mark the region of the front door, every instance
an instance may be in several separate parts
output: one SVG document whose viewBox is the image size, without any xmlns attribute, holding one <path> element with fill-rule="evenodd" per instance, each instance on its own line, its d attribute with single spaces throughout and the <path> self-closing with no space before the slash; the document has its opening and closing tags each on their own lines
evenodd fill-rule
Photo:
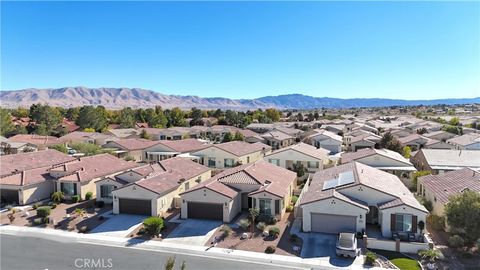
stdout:
<svg viewBox="0 0 480 270">
<path fill-rule="evenodd" d="M 366 220 L 367 224 L 377 224 L 378 222 L 378 208 L 375 206 L 369 206 L 369 212 L 366 216 Z"/>
</svg>

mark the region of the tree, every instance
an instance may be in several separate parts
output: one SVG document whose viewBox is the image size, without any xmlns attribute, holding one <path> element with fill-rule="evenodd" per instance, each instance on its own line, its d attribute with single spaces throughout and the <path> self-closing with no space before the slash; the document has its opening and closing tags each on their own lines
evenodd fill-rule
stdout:
<svg viewBox="0 0 480 270">
<path fill-rule="evenodd" d="M 249 211 L 249 215 L 251 220 L 252 220 L 251 227 L 252 237 L 254 232 L 255 222 L 256 218 L 259 216 L 260 212 L 259 208 L 250 208 Z"/>
<path fill-rule="evenodd" d="M 303 163 L 299 162 L 300 163 L 293 163 L 293 171 L 297 173 L 297 177 L 303 177 L 305 175 L 306 171 L 305 167 L 304 167 Z"/>
<path fill-rule="evenodd" d="M 204 125 L 204 121 L 202 120 L 203 114 L 201 110 L 194 107 L 192 108 L 191 109 L 190 116 L 192 119 L 189 124 L 191 125 L 189 126 L 202 126 Z"/>
<path fill-rule="evenodd" d="M 423 135 L 422 134 L 428 133 L 428 130 L 424 127 L 422 128 L 417 130 L 417 134 Z"/>
<path fill-rule="evenodd" d="M 232 136 L 231 132 L 226 132 L 224 135 L 222 142 L 229 142 L 233 140 L 233 136 Z"/>
<path fill-rule="evenodd" d="M 119 119 L 119 123 L 121 128 L 134 128 L 135 126 L 136 121 L 135 116 L 135 112 L 129 107 L 125 107 L 127 108 L 123 108 L 120 112 Z"/>
<path fill-rule="evenodd" d="M 105 130 L 108 125 L 107 113 L 104 107 L 102 106 L 95 107 L 91 106 L 84 106 L 80 108 L 79 115 L 75 123 L 82 129 L 88 128 L 92 128 L 97 131 L 101 132 L 101 131 Z"/>
<path fill-rule="evenodd" d="M 379 144 L 381 148 L 385 148 L 399 153 L 402 154 L 402 146 L 400 142 L 392 135 L 390 131 L 387 131 L 382 137 Z"/>
<path fill-rule="evenodd" d="M 186 126 L 186 121 L 184 117 L 184 113 L 180 108 L 176 107 L 169 111 L 169 112 L 167 116 L 168 122 L 168 127 L 174 127 L 178 126 L 181 127 Z"/>
<path fill-rule="evenodd" d="M 52 192 L 51 198 L 53 202 L 58 203 L 62 202 L 63 201 L 65 197 L 64 198 L 64 193 L 60 191 L 58 191 L 53 193 Z"/>
<path fill-rule="evenodd" d="M 45 135 L 49 135 L 47 128 L 45 124 L 41 123 L 42 124 L 37 124 L 35 130 L 35 134 L 45 136 Z"/>
<path fill-rule="evenodd" d="M 4 136 L 8 134 L 14 130 L 14 125 L 13 127 L 12 119 L 10 114 L 6 109 L 0 108 L 0 133 L 3 137 Z"/>
<path fill-rule="evenodd" d="M 148 132 L 144 129 L 142 129 L 140 134 L 140 138 L 145 139 L 151 140 L 149 139 L 151 139 L 151 135 L 147 133 Z"/>
<path fill-rule="evenodd" d="M 235 141 L 244 141 L 245 139 L 245 138 L 242 133 L 241 133 L 238 131 L 236 131 L 234 136 L 233 139 Z"/>
<path fill-rule="evenodd" d="M 303 121 L 304 120 L 303 117 L 302 113 L 298 113 L 297 116 L 297 120 L 299 121 Z"/>
<path fill-rule="evenodd" d="M 460 124 L 459 118 L 457 117 L 453 117 L 449 122 L 450 125 L 455 126 L 459 126 Z"/>
<path fill-rule="evenodd" d="M 79 115 L 80 109 L 79 107 L 74 107 L 76 108 L 71 108 L 67 109 L 66 114 L 66 118 L 71 121 L 76 121 Z"/>
<path fill-rule="evenodd" d="M 58 109 L 47 105 L 35 104 L 30 107 L 30 117 L 37 125 L 36 134 L 43 135 L 50 135 L 61 123 L 63 117 Z M 41 124 L 42 128 L 38 128 Z"/>
<path fill-rule="evenodd" d="M 460 194 L 451 197 L 445 208 L 445 212 L 448 224 L 456 231 L 463 232 L 464 237 L 468 243 L 473 243 L 476 239 L 480 238 L 480 193 L 473 191 L 466 190 Z"/>
<path fill-rule="evenodd" d="M 411 150 L 409 146 L 405 146 L 404 148 L 403 146 L 403 156 L 408 159 L 411 157 Z"/>
<path fill-rule="evenodd" d="M 273 122 L 277 122 L 279 121 L 282 114 L 281 112 L 276 109 L 272 108 L 269 108 L 265 110 L 265 116 L 271 120 Z"/>
<path fill-rule="evenodd" d="M 55 145 L 49 146 L 50 149 L 54 149 L 60 152 L 67 154 L 68 152 L 68 148 L 63 144 L 57 144 Z"/>
</svg>

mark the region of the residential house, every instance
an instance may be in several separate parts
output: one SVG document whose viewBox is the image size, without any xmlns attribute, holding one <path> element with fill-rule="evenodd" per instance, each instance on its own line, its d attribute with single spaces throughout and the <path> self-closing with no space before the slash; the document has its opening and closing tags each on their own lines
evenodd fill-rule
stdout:
<svg viewBox="0 0 480 270">
<path fill-rule="evenodd" d="M 344 153 L 341 156 L 341 163 L 344 164 L 351 162 L 358 162 L 372 167 L 395 175 L 400 178 L 405 185 L 409 187 L 412 185 L 411 181 L 412 173 L 416 171 L 416 169 L 409 160 L 405 158 L 400 154 L 394 151 L 386 149 L 377 149 L 369 148 L 367 149 L 362 149 L 356 152 Z"/>
<path fill-rule="evenodd" d="M 0 155 L 7 155 L 20 153 L 25 152 L 33 152 L 38 150 L 36 145 L 30 144 L 32 143 L 22 142 L 13 142 L 2 136 L 0 136 Z"/>
<path fill-rule="evenodd" d="M 340 135 L 344 133 L 345 130 L 346 132 L 346 125 L 344 124 L 328 124 L 321 127 L 326 130 L 335 134 Z"/>
<path fill-rule="evenodd" d="M 433 207 L 431 214 L 442 216 L 444 215 L 445 206 L 448 202 L 450 197 L 461 193 L 467 190 L 478 192 L 480 192 L 480 172 L 474 170 L 470 168 L 464 168 L 459 170 L 447 172 L 443 174 L 422 176 L 418 178 L 418 193 L 423 196 L 426 200 L 431 202 Z"/>
<path fill-rule="evenodd" d="M 131 139 L 140 138 L 140 131 L 136 129 L 130 128 L 122 128 L 118 129 L 111 129 L 107 131 L 107 134 L 112 135 L 118 138 L 123 139 Z"/>
<path fill-rule="evenodd" d="M 269 146 L 262 143 L 255 143 L 251 144 L 241 141 L 233 141 L 231 142 L 210 145 L 204 149 L 190 153 L 194 156 L 199 157 L 199 163 L 212 168 L 220 169 L 234 167 L 239 165 L 258 161 L 271 152 L 272 148 Z"/>
<path fill-rule="evenodd" d="M 480 151 L 474 150 L 467 150 L 433 149 L 420 149 L 411 159 L 411 160 L 415 167 L 419 170 L 427 170 L 432 171 L 433 174 L 440 174 L 449 171 L 457 170 L 469 167 L 475 169 L 480 169 Z"/>
<path fill-rule="evenodd" d="M 268 162 L 286 169 L 293 170 L 295 164 L 301 163 L 308 173 L 313 173 L 319 170 L 322 170 L 324 165 L 329 163 L 329 155 L 330 151 L 325 149 L 315 147 L 301 142 L 301 143 L 290 146 L 273 152 L 265 156 L 263 159 Z"/>
<path fill-rule="evenodd" d="M 425 137 L 436 140 L 445 142 L 446 141 L 449 139 L 456 137 L 457 135 L 446 131 L 440 130 L 438 131 L 436 131 L 423 134 Z"/>
<path fill-rule="evenodd" d="M 412 132 L 410 130 L 404 129 L 393 129 L 395 130 L 390 130 L 390 134 L 398 139 L 401 138 L 403 138 L 412 135 Z"/>
<path fill-rule="evenodd" d="M 140 164 L 123 160 L 109 154 L 102 154 L 94 156 L 82 157 L 76 160 L 53 166 L 49 170 L 51 177 L 55 178 L 55 190 L 63 192 L 66 198 L 70 198 L 75 195 L 79 195 L 81 199 L 85 199 L 86 193 L 91 192 L 94 199 L 96 195 L 96 187 L 95 182 L 104 178 L 109 178 L 133 168 L 140 166 Z"/>
<path fill-rule="evenodd" d="M 191 189 L 180 194 L 182 203 L 181 210 L 181 219 L 194 218 L 220 220 L 227 223 L 232 222 L 237 215 L 243 210 L 247 211 L 250 208 L 259 208 L 261 215 L 281 217 L 285 212 L 286 207 L 290 204 L 292 193 L 295 187 L 296 178 L 296 174 L 293 172 L 261 160 L 252 163 L 246 164 L 223 171 L 215 176 Z"/>
<path fill-rule="evenodd" d="M 50 146 L 63 143 L 64 142 L 60 139 L 56 137 L 52 136 L 44 136 L 33 134 L 18 134 L 8 138 L 9 142 L 14 142 L 27 143 L 34 146 L 39 150 L 43 150 L 49 147 Z"/>
<path fill-rule="evenodd" d="M 355 137 L 352 138 L 349 143 L 350 147 L 350 150 L 355 152 L 361 149 L 368 148 L 374 148 L 378 146 L 382 138 L 381 136 L 372 133 L 370 134 L 366 134 Z"/>
<path fill-rule="evenodd" d="M 122 175 L 117 176 L 123 183 L 118 180 L 102 180 L 97 183 L 97 192 L 101 193 L 100 199 L 113 203 L 113 214 L 133 214 L 153 216 L 163 216 L 166 212 L 175 207 L 179 208 L 181 204 L 179 194 L 192 188 L 205 181 L 211 177 L 211 169 L 185 158 L 175 157 L 154 164 L 150 164 L 133 169 L 125 174 L 137 174 L 144 177 L 139 179 L 135 177 L 125 177 Z M 143 175 L 148 171 L 148 175 Z"/>
<path fill-rule="evenodd" d="M 452 146 L 444 142 L 432 139 L 429 138 L 422 135 L 416 133 L 411 135 L 398 139 L 402 146 L 409 146 L 412 151 L 416 151 L 422 149 L 422 148 L 435 149 L 450 149 L 453 147 Z"/>
<path fill-rule="evenodd" d="M 67 144 L 82 143 L 87 143 L 94 144 L 100 146 L 101 146 L 111 141 L 114 141 L 120 139 L 116 137 L 115 136 L 96 132 L 90 132 L 76 131 L 71 133 L 70 133 L 63 136 L 58 139 Z"/>
<path fill-rule="evenodd" d="M 50 198 L 51 193 L 54 191 L 54 185 L 53 178 L 51 178 L 48 171 L 52 166 L 75 160 L 76 159 L 53 149 L 49 149 L 35 152 L 21 153 L 10 155 L 0 156 L 0 192 L 2 205 L 8 204 L 19 205 L 24 205 L 29 204 Z"/>
<path fill-rule="evenodd" d="M 277 130 L 273 130 L 260 135 L 266 142 L 267 145 L 271 146 L 272 149 L 275 150 L 285 147 L 289 146 L 295 143 L 295 138 L 283 132 Z"/>
<path fill-rule="evenodd" d="M 318 148 L 323 148 L 329 150 L 331 154 L 336 154 L 342 151 L 342 141 L 343 143 L 342 137 L 336 134 L 326 130 L 320 129 L 316 129 L 314 134 L 312 134 L 306 137 L 305 141 L 314 146 Z"/>
<path fill-rule="evenodd" d="M 372 235 L 379 234 L 375 237 L 390 238 L 395 233 L 408 239 L 411 233 L 416 239 L 420 234 L 417 224 L 421 221 L 426 222 L 427 211 L 424 206 L 420 204 L 406 186 L 394 175 L 357 162 L 352 162 L 317 172 L 314 176 L 309 186 L 305 186 L 300 198 L 298 211 L 301 211 L 303 231 L 308 232 L 334 233 L 347 232 L 365 232 Z"/>
<path fill-rule="evenodd" d="M 159 144 L 159 141 L 154 141 L 143 139 L 135 138 L 130 139 L 121 139 L 114 141 L 108 142 L 101 147 L 108 148 L 118 149 L 114 151 L 115 155 L 120 158 L 124 158 L 128 156 L 132 158 L 135 161 L 146 161 L 144 153 L 145 149 L 155 145 Z"/>
<path fill-rule="evenodd" d="M 452 145 L 456 148 L 454 149 L 463 150 L 480 150 L 480 134 L 478 133 L 470 133 L 468 134 L 467 134 L 449 139 L 445 142 Z"/>
<path fill-rule="evenodd" d="M 197 160 L 198 157 L 190 155 L 192 153 L 204 149 L 209 146 L 200 140 L 191 138 L 192 139 L 174 140 L 164 140 L 156 141 L 157 143 L 143 149 L 143 155 L 142 160 L 149 162 L 156 161 L 156 162 L 177 156 L 188 157 L 188 158 Z"/>
</svg>

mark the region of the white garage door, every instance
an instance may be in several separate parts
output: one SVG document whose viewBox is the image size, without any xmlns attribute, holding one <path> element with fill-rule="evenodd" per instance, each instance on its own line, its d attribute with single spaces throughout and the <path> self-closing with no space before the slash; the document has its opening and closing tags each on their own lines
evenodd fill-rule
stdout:
<svg viewBox="0 0 480 270">
<path fill-rule="evenodd" d="M 356 232 L 356 216 L 336 215 L 329 214 L 311 213 L 311 231 L 313 232 L 332 233 L 336 234 L 342 232 Z"/>
</svg>

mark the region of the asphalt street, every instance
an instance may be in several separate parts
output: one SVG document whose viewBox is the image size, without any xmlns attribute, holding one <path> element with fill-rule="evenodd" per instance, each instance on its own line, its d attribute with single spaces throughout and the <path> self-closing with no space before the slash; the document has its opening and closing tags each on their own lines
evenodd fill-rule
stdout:
<svg viewBox="0 0 480 270">
<path fill-rule="evenodd" d="M 58 270 L 69 269 L 124 269 L 128 270 L 143 269 L 157 269 L 161 270 L 165 269 L 165 263 L 169 257 L 176 256 L 176 264 L 174 269 L 179 269 L 184 260 L 187 270 L 194 269 L 206 269 L 210 270 L 219 269 L 225 270 L 246 269 L 250 270 L 265 269 L 292 269 L 288 267 L 227 259 L 210 258 L 203 256 L 176 254 L 171 253 L 142 250 L 129 247 L 115 247 L 91 244 L 77 243 L 68 243 L 31 237 L 4 235 L 0 235 L 1 259 L 0 265 L 2 270 L 13 270 L 17 269 L 21 270 L 38 269 Z"/>
</svg>

